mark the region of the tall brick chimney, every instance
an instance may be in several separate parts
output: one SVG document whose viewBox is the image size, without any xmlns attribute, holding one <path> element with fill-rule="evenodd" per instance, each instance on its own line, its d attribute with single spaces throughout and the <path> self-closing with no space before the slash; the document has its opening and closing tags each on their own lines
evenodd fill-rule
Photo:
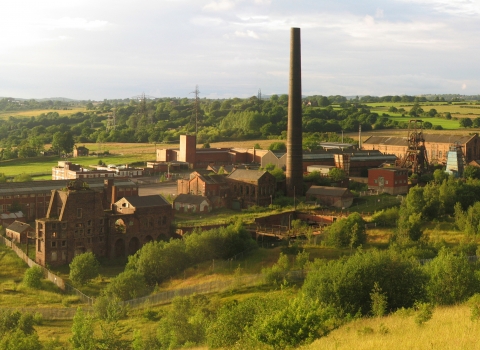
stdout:
<svg viewBox="0 0 480 350">
<path fill-rule="evenodd" d="M 289 95 L 288 96 L 288 115 L 287 138 L 286 180 L 287 196 L 299 196 L 303 194 L 303 161 L 302 138 L 302 94 L 301 71 L 301 47 L 300 28 L 291 28 L 290 55 Z"/>
</svg>

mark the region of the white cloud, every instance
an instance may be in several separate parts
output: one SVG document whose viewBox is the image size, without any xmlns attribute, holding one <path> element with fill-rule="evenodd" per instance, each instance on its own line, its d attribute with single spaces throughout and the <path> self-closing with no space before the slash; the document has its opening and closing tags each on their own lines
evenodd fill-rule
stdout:
<svg viewBox="0 0 480 350">
<path fill-rule="evenodd" d="M 425 5 L 433 9 L 438 12 L 450 14 L 455 15 L 459 15 L 476 16 L 480 15 L 480 5 L 479 1 L 475 0 L 396 0 L 398 1 Z"/>
<path fill-rule="evenodd" d="M 467 88 L 467 87 L 466 83 L 463 83 L 461 87 L 462 90 L 466 90 Z"/>
<path fill-rule="evenodd" d="M 381 9 L 377 9 L 376 12 L 375 17 L 378 18 L 383 18 L 384 16 L 384 11 Z"/>
<path fill-rule="evenodd" d="M 210 11 L 217 12 L 226 11 L 231 9 L 235 6 L 235 2 L 230 0 L 220 0 L 216 1 L 213 1 L 204 6 L 203 9 L 206 11 Z"/>
<path fill-rule="evenodd" d="M 235 36 L 243 38 L 248 37 L 256 39 L 259 39 L 259 37 L 254 31 L 250 30 L 245 30 L 247 31 L 235 31 Z"/>
<path fill-rule="evenodd" d="M 47 19 L 39 22 L 40 26 L 50 30 L 63 29 L 67 29 L 86 30 L 90 31 L 103 29 L 111 25 L 108 21 L 98 20 L 88 20 L 84 18 L 76 18 L 65 17 L 57 19 Z"/>
</svg>

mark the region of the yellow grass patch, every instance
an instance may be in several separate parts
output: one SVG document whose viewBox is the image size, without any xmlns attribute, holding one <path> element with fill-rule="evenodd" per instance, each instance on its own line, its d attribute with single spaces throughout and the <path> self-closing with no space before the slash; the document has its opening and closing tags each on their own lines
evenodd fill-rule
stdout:
<svg viewBox="0 0 480 350">
<path fill-rule="evenodd" d="M 51 112 L 56 112 L 61 116 L 74 114 L 78 112 L 86 112 L 85 107 L 73 107 L 72 109 L 64 110 L 58 109 L 60 110 L 50 109 L 43 109 L 23 111 L 4 111 L 0 112 L 0 119 L 6 119 L 11 116 L 19 118 L 25 118 L 36 117 L 42 114 L 47 114 Z"/>
<path fill-rule="evenodd" d="M 480 331 L 480 322 L 471 322 L 470 317 L 470 310 L 466 305 L 451 307 L 435 308 L 432 319 L 421 326 L 417 325 L 414 320 L 414 315 L 408 316 L 393 315 L 381 318 L 360 319 L 347 324 L 332 332 L 327 336 L 316 341 L 310 345 L 301 348 L 305 350 L 350 349 L 360 350 L 383 349 L 393 350 L 416 349 L 433 349 L 437 350 L 464 349 L 480 349 L 478 338 Z"/>
</svg>

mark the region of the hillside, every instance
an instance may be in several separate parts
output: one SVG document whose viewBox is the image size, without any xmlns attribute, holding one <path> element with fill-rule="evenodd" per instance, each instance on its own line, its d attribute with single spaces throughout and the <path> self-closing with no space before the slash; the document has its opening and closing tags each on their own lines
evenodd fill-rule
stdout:
<svg viewBox="0 0 480 350">
<path fill-rule="evenodd" d="M 433 349 L 437 350 L 448 349 L 480 349 L 480 345 L 478 341 L 478 335 L 480 331 L 480 322 L 470 320 L 470 308 L 465 305 L 435 308 L 432 319 L 420 326 L 415 323 L 413 313 L 407 316 L 398 312 L 392 316 L 377 318 L 360 319 L 346 324 L 338 329 L 331 332 L 328 336 L 319 339 L 308 346 L 302 347 L 303 350 L 354 349 L 358 350 L 367 349 Z"/>
</svg>

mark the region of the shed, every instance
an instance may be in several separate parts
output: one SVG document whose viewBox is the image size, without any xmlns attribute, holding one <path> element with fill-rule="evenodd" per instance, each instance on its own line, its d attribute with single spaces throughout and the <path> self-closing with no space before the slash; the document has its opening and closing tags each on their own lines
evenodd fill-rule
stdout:
<svg viewBox="0 0 480 350">
<path fill-rule="evenodd" d="M 35 236 L 35 230 L 29 225 L 23 222 L 18 221 L 14 221 L 13 223 L 9 225 L 6 229 L 6 236 L 14 242 L 19 243 L 26 244 L 28 236 L 33 237 Z"/>
<path fill-rule="evenodd" d="M 346 188 L 335 187 L 319 186 L 311 186 L 306 193 L 307 200 L 313 200 L 320 204 L 328 206 L 333 206 L 339 208 L 346 208 L 350 207 L 353 203 L 353 194 Z"/>
<path fill-rule="evenodd" d="M 212 209 L 212 205 L 210 201 L 207 197 L 203 196 L 194 195 L 188 194 L 179 194 L 175 199 L 173 204 L 175 210 L 183 212 L 210 212 Z"/>
</svg>

